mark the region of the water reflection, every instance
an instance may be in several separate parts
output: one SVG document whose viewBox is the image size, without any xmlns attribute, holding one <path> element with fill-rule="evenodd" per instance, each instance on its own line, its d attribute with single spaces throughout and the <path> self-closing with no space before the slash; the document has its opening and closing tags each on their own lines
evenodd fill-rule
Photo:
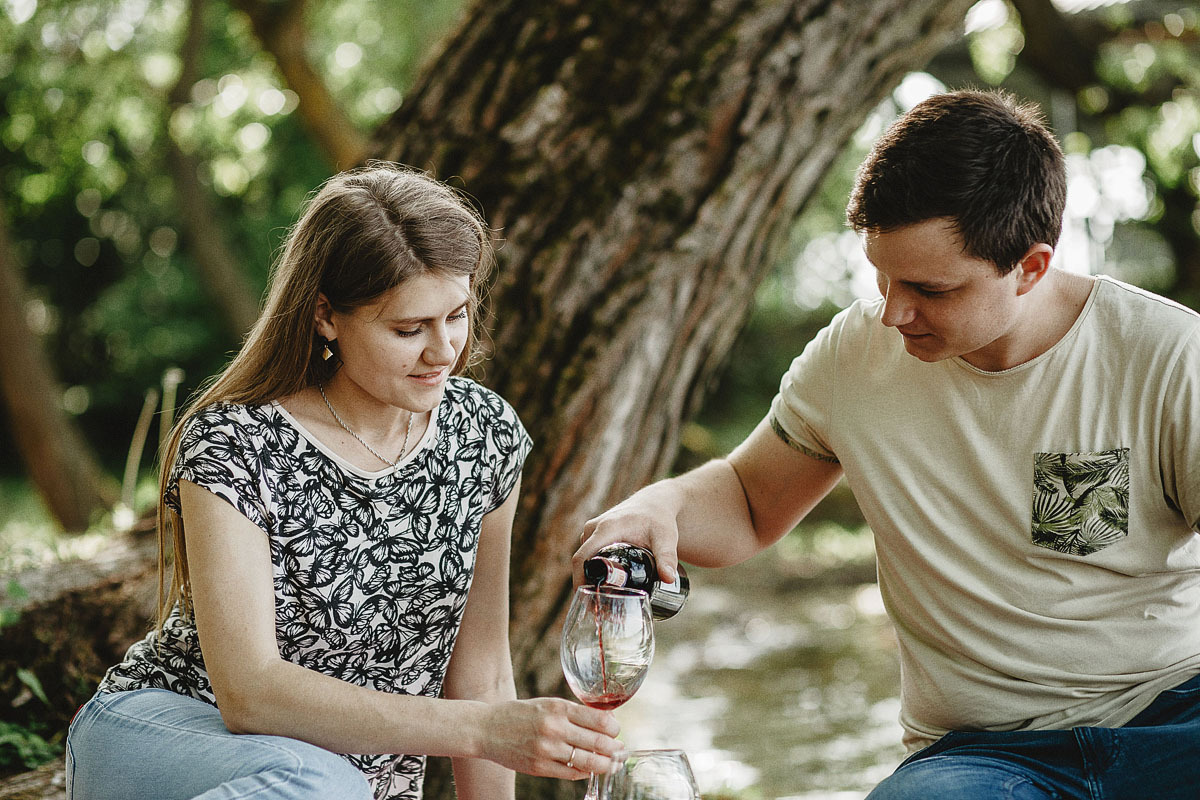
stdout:
<svg viewBox="0 0 1200 800">
<path fill-rule="evenodd" d="M 686 750 L 706 797 L 727 789 L 740 797 L 770 800 L 859 800 L 901 761 L 897 664 L 894 639 L 875 584 L 810 586 L 780 578 L 778 560 L 767 553 L 739 567 L 719 571 L 693 570 L 693 589 L 686 608 L 675 618 L 656 625 L 657 654 L 647 680 L 635 698 L 617 712 L 623 727 L 622 739 L 633 747 L 676 747 Z"/>
</svg>

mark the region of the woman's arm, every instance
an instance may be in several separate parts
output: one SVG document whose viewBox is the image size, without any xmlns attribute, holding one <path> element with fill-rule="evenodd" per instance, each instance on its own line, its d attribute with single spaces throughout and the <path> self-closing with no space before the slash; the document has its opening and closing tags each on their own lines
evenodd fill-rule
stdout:
<svg viewBox="0 0 1200 800">
<path fill-rule="evenodd" d="M 492 703 L 391 694 L 356 685 L 305 668 L 282 659 L 277 648 L 272 567 L 267 536 L 228 503 L 190 482 L 181 481 L 180 489 L 196 623 L 207 670 L 225 723 L 234 733 L 267 733 L 300 739 L 340 753 L 403 753 L 492 759 L 508 767 L 566 778 L 564 765 L 553 768 L 530 754 L 555 751 L 569 753 L 568 737 L 581 738 L 588 728 L 605 731 L 616 724 L 610 715 L 556 699 Z M 514 733 L 499 747 L 488 732 L 501 726 Z M 605 738 L 610 749 L 619 747 L 614 738 Z"/>
<path fill-rule="evenodd" d="M 472 586 L 444 687 L 446 698 L 483 700 L 489 702 L 512 700 L 516 697 L 508 635 L 509 615 L 509 593 L 508 588 L 512 523 L 519 492 L 519 483 L 503 505 L 487 515 L 483 521 Z M 514 796 L 513 773 L 492 761 L 460 758 L 453 761 L 458 798 L 462 800 L 511 800 Z M 588 774 L 588 765 L 599 770 L 602 760 L 586 751 L 592 748 L 603 749 L 603 743 L 594 732 L 578 729 L 568 741 L 578 749 L 573 762 L 575 769 L 568 769 L 562 762 L 571 757 L 569 748 L 528 754 L 545 760 L 540 771 L 553 770 L 565 778 L 582 778 Z M 512 730 L 491 730 L 486 735 L 496 743 L 513 734 Z"/>
</svg>

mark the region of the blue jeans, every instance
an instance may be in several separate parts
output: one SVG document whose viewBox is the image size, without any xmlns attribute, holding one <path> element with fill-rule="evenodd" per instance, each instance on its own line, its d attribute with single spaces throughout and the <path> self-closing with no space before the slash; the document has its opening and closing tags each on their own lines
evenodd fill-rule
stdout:
<svg viewBox="0 0 1200 800">
<path fill-rule="evenodd" d="M 285 737 L 260 735 L 235 735 L 226 728 L 217 709 L 210 704 L 166 690 L 144 689 L 97 695 L 86 703 L 72 722 L 67 740 L 66 778 L 68 800 L 234 800 L 242 797 L 257 800 L 371 800 L 372 794 L 364 775 L 343 757 L 317 746 Z"/>
<path fill-rule="evenodd" d="M 939 798 L 964 800 L 1195 800 L 1200 796 L 1200 675 L 1160 694 L 1148 708 L 1121 728 L 1078 727 L 1074 729 L 1000 732 L 972 732 L 954 731 L 909 758 L 869 794 L 867 800 L 929 800 Z"/>
</svg>

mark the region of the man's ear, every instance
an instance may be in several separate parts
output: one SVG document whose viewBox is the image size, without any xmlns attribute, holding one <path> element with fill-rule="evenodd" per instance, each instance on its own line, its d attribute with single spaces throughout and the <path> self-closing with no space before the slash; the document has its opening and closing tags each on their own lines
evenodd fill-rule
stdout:
<svg viewBox="0 0 1200 800">
<path fill-rule="evenodd" d="M 314 314 L 314 320 L 316 333 L 329 341 L 337 340 L 338 332 L 332 318 L 333 310 L 327 298 L 323 293 L 319 293 Z"/>
<path fill-rule="evenodd" d="M 1052 247 L 1045 243 L 1035 243 L 1018 262 L 1015 269 L 1018 273 L 1017 295 L 1022 295 L 1031 290 L 1049 272 L 1050 264 L 1054 251 Z"/>
</svg>

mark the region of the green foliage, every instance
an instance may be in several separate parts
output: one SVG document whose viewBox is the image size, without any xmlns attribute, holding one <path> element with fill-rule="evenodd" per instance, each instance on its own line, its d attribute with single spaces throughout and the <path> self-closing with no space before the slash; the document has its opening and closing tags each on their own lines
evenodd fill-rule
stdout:
<svg viewBox="0 0 1200 800">
<path fill-rule="evenodd" d="M 19 681 L 29 690 L 31 694 L 45 705 L 50 705 L 50 702 L 40 681 L 34 673 L 27 669 L 22 668 L 16 670 L 16 675 Z"/>
<path fill-rule="evenodd" d="M 189 6 L 185 0 L 8 0 L 0 8 L 0 199 L 32 296 L 27 316 L 44 339 L 65 389 L 64 406 L 76 415 L 114 473 L 119 469 L 139 410 L 138 398 L 170 366 L 182 366 L 188 377 L 182 396 L 219 367 L 238 343 L 223 327 L 197 276 L 165 159 L 169 137 L 201 162 L 201 178 L 221 216 L 224 237 L 254 286 L 263 287 L 271 259 L 301 200 L 330 170 L 296 115 L 297 102 L 242 15 L 223 2 L 209 3 L 198 79 L 186 92 L 189 102 L 172 113 L 167 97 L 181 73 L 180 49 Z M 326 0 L 310 4 L 307 18 L 312 61 L 353 121 L 368 131 L 398 106 L 425 52 L 458 15 L 461 0 Z"/>
<path fill-rule="evenodd" d="M 6 594 L 8 599 L 13 602 L 19 603 L 23 601 L 28 597 L 28 593 L 20 583 L 14 579 L 10 579 L 6 588 Z M 10 606 L 6 605 L 0 608 L 0 630 L 16 622 L 20 617 L 20 612 Z"/>
<path fill-rule="evenodd" d="M 61 755 L 61 749 L 47 742 L 42 736 L 26 727 L 0 720 L 0 771 L 5 773 L 35 768 Z"/>
<path fill-rule="evenodd" d="M 238 341 L 225 331 L 198 275 L 165 157 L 170 140 L 200 162 L 202 183 L 221 216 L 222 234 L 254 286 L 263 287 L 271 260 L 302 198 L 331 171 L 297 115 L 298 100 L 232 0 L 209 2 L 196 81 L 183 89 L 188 102 L 172 111 L 168 98 L 182 71 L 181 48 L 190 3 L 182 0 L 4 0 L 0 5 L 0 202 L 33 296 L 25 314 L 46 344 L 64 388 L 63 401 L 114 474 L 119 473 L 145 388 L 157 385 L 165 368 L 178 365 L 186 374 L 181 400 L 226 360 Z M 1169 213 L 1166 189 L 1200 192 L 1200 60 L 1194 46 L 1200 19 L 1193 3 L 1162 3 L 1157 17 L 1145 18 L 1146 3 L 1118 3 L 1088 14 L 1111 31 L 1125 31 L 1101 51 L 1098 82 L 1078 93 L 1082 129 L 1063 135 L 1071 151 L 1081 156 L 1115 143 L 1144 153 L 1152 199 L 1147 220 L 1118 220 L 1109 251 L 1144 268 L 1140 278 L 1163 292 L 1180 283 L 1168 256 L 1178 256 L 1200 217 Z M 766 283 L 715 399 L 685 434 L 684 462 L 725 451 L 760 419 L 787 363 L 836 308 L 849 303 L 856 268 L 847 256 L 857 245 L 844 237 L 843 211 L 855 167 L 901 103 L 889 99 L 864 125 L 797 222 L 779 269 Z M 307 56 L 351 120 L 366 134 L 397 107 L 437 42 L 460 13 L 463 0 L 310 0 L 306 13 Z M 1016 85 L 1018 93 L 1049 92 L 1018 70 L 1024 35 L 1014 9 L 1000 0 L 977 6 L 993 18 L 966 38 L 972 84 Z M 1118 93 L 1149 91 L 1172 80 L 1178 84 L 1167 102 L 1112 108 Z M 0 468 L 12 476 L 18 468 L 14 458 Z M 11 448 L 0 425 L 0 446 Z"/>
</svg>

